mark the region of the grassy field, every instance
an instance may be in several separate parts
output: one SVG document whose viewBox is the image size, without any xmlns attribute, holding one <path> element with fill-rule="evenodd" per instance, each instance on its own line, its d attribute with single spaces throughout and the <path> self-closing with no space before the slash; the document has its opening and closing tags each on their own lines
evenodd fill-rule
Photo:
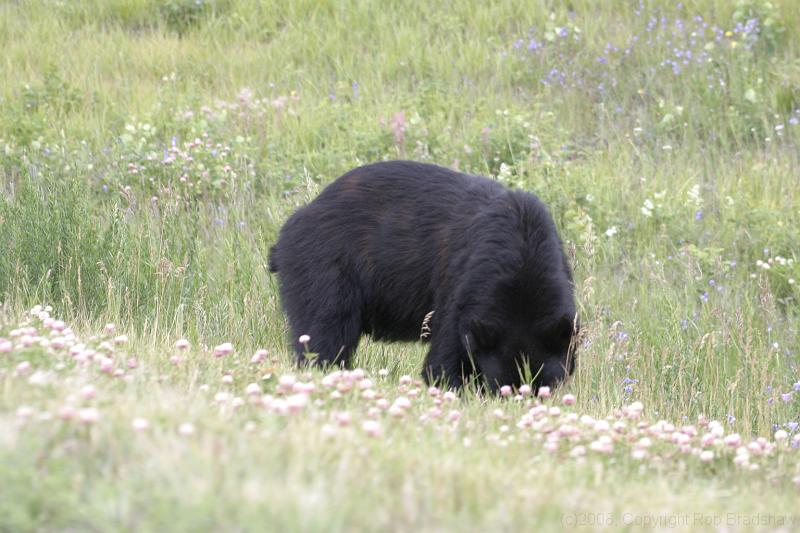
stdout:
<svg viewBox="0 0 800 533">
<path fill-rule="evenodd" d="M 756 0 L 496 2 L 173 0 L 26 0 L 0 4 L 0 531 L 314 531 L 783 530 L 800 529 L 800 369 L 798 365 L 800 250 L 800 11 L 791 3 Z M 489 176 L 537 194 L 550 206 L 574 266 L 583 333 L 577 374 L 549 398 L 532 398 L 523 390 L 497 399 L 428 389 L 418 380 L 425 348 L 420 344 L 361 343 L 355 371 L 326 374 L 293 368 L 274 276 L 266 271 L 267 252 L 285 218 L 335 177 L 361 163 L 394 158 L 416 159 Z"/>
</svg>

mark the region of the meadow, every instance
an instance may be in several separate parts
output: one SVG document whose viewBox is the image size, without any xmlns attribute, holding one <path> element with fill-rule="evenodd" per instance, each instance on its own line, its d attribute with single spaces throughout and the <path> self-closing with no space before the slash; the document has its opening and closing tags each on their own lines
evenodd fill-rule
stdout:
<svg viewBox="0 0 800 533">
<path fill-rule="evenodd" d="M 788 0 L 489 2 L 177 0 L 22 0 L 0 4 L 0 531 L 316 531 L 785 530 L 800 529 L 800 367 L 798 360 L 800 277 L 800 11 Z M 429 388 L 419 380 L 425 345 L 361 342 L 354 370 L 322 372 L 295 368 L 267 254 L 282 222 L 338 175 L 362 163 L 399 158 L 437 163 L 535 192 L 550 208 L 572 261 L 582 325 L 578 371 L 568 383 L 536 398 L 525 387 L 492 397 Z"/>
</svg>

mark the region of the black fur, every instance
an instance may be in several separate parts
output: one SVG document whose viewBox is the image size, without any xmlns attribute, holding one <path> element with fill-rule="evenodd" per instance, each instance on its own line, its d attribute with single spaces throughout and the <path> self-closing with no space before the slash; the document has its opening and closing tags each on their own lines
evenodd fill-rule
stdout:
<svg viewBox="0 0 800 533">
<path fill-rule="evenodd" d="M 316 361 L 322 364 L 348 364 L 363 332 L 384 340 L 418 340 L 427 314 L 434 311 L 425 325 L 430 329 L 430 349 L 425 359 L 425 380 L 460 388 L 469 375 L 482 375 L 493 390 L 504 384 L 520 385 L 520 368 L 528 367 L 535 376 L 534 385 L 555 385 L 574 370 L 573 337 L 577 327 L 571 272 L 550 214 L 537 196 L 518 190 L 510 190 L 490 178 L 462 174 L 439 166 L 395 160 L 368 165 L 347 172 L 323 190 L 317 198 L 288 218 L 270 255 L 269 268 L 278 273 L 282 303 L 287 314 L 299 363 L 305 361 L 305 350 L 318 354 Z M 307 347 L 298 342 L 299 335 L 311 336 Z"/>
</svg>

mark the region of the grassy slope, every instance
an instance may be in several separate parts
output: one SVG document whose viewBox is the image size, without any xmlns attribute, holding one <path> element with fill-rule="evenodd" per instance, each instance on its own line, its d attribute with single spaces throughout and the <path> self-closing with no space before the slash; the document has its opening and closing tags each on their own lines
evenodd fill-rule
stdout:
<svg viewBox="0 0 800 533">
<path fill-rule="evenodd" d="M 800 77 L 796 63 L 800 14 L 787 4 L 770 10 L 764 2 L 746 2 L 762 30 L 753 43 L 736 28 L 736 7 L 729 2 L 647 3 L 641 12 L 630 2 L 573 2 L 574 14 L 538 3 L 494 2 L 490 5 L 390 2 L 294 2 L 268 7 L 259 2 L 171 3 L 165 8 L 146 0 L 81 1 L 0 4 L 0 160 L 6 198 L 0 205 L 0 297 L 7 303 L 0 334 L 7 336 L 24 309 L 37 302 L 50 303 L 87 338 L 110 320 L 132 336 L 128 351 L 141 361 L 127 383 L 23 351 L 0 357 L 0 487 L 1 514 L 12 531 L 39 524 L 104 529 L 118 523 L 127 528 L 258 528 L 266 515 L 275 528 L 330 529 L 356 523 L 363 529 L 525 527 L 533 517 L 555 527 L 566 510 L 649 516 L 673 513 L 790 513 L 796 493 L 789 480 L 800 473 L 796 454 L 751 475 L 730 464 L 676 460 L 642 467 L 623 453 L 577 465 L 516 442 L 503 447 L 485 437 L 500 431 L 492 410 L 501 406 L 518 419 L 522 406 L 464 400 L 459 427 L 393 422 L 377 442 L 354 431 L 325 442 L 320 430 L 334 408 L 326 404 L 289 420 L 248 407 L 233 414 L 213 404 L 223 372 L 233 373 L 235 395 L 264 373 L 245 364 L 253 348 L 268 347 L 278 358 L 272 375 L 290 371 L 283 321 L 264 259 L 281 221 L 329 180 L 360 162 L 389 157 L 424 159 L 494 176 L 536 192 L 550 205 L 574 259 L 586 336 L 579 373 L 565 389 L 577 395 L 576 411 L 602 417 L 634 399 L 645 403 L 648 420 L 694 421 L 700 414 L 726 422 L 726 431 L 769 436 L 777 425 L 798 420 L 798 396 L 780 399 L 800 378 L 797 366 L 797 265 L 755 266 L 776 254 L 791 259 L 798 249 L 797 174 Z M 45 422 L 22 425 L 14 413 L 22 405 L 53 414 L 88 381 L 98 386 L 102 421 L 90 429 Z M 391 371 L 376 388 L 392 399 L 398 376 L 418 373 L 421 347 L 363 344 L 361 366 Z M 179 336 L 197 345 L 233 341 L 240 356 L 210 363 L 206 351 L 192 349 L 189 363 L 174 368 L 166 360 Z M 206 132 L 211 145 L 185 149 L 193 193 L 180 180 L 181 168 L 159 164 L 174 135 L 178 148 Z M 60 378 L 45 388 L 31 387 L 15 368 L 23 360 Z M 669 68 L 679 44 L 710 60 Z M 174 428 L 187 419 L 199 428 L 193 439 L 179 438 Z M 133 416 L 147 416 L 151 430 L 130 436 Z M 347 407 L 359 421 L 369 407 L 351 398 Z M 692 40 L 696 14 L 710 25 Z M 724 31 L 716 41 L 711 25 Z M 542 48 L 529 52 L 530 38 Z"/>
</svg>

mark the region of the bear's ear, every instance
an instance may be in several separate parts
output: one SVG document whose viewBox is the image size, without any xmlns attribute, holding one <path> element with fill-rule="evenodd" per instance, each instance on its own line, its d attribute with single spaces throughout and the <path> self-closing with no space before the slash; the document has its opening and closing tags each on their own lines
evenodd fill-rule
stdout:
<svg viewBox="0 0 800 533">
<path fill-rule="evenodd" d="M 564 315 L 559 320 L 557 328 L 557 334 L 560 339 L 569 340 L 575 335 L 576 337 L 580 328 L 577 318 L 564 313 Z"/>
</svg>

